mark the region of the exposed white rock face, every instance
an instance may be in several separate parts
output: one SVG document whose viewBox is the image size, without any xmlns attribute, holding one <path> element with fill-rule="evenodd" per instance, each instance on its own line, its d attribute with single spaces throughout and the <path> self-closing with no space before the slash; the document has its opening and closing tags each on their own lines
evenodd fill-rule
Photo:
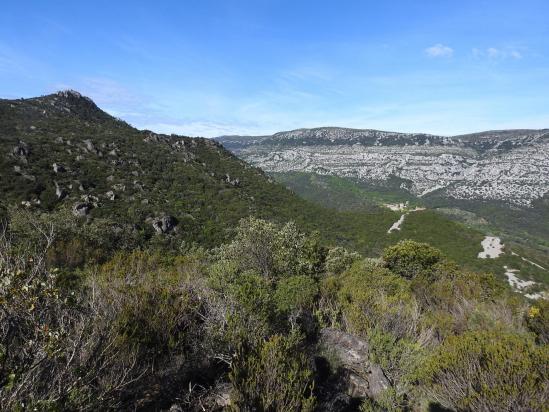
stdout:
<svg viewBox="0 0 549 412">
<path fill-rule="evenodd" d="M 486 236 L 481 243 L 482 247 L 483 247 L 483 251 L 478 253 L 478 258 L 486 259 L 487 258 L 496 258 L 503 254 L 503 249 L 504 245 L 501 243 L 501 239 L 497 237 Z"/>
<path fill-rule="evenodd" d="M 366 181 L 384 181 L 394 176 L 404 180 L 403 188 L 418 196 L 424 196 L 439 190 L 446 196 L 458 199 L 501 200 L 520 206 L 529 206 L 533 200 L 541 197 L 549 191 L 549 130 L 523 130 L 488 132 L 479 134 L 450 137 L 337 128 L 298 129 L 297 130 L 258 137 L 220 137 L 219 141 L 242 158 L 268 172 L 302 171 L 328 175 L 356 178 Z"/>
<path fill-rule="evenodd" d="M 524 296 L 528 298 L 533 300 L 544 299 L 548 299 L 549 297 L 548 293 L 546 291 L 542 291 L 534 293 L 525 293 L 528 288 L 537 284 L 536 282 L 532 281 L 522 280 L 517 276 L 519 272 L 518 270 L 509 268 L 508 266 L 504 266 L 505 274 L 508 280 L 509 285 L 515 290 L 520 293 L 524 294 Z"/>
<path fill-rule="evenodd" d="M 505 271 L 505 275 L 506 275 L 508 279 L 508 283 L 514 288 L 520 290 L 521 290 L 527 287 L 535 285 L 536 282 L 530 281 L 526 281 L 519 278 L 516 275 L 519 271 L 515 269 L 512 269 L 506 266 L 504 266 Z"/>
</svg>

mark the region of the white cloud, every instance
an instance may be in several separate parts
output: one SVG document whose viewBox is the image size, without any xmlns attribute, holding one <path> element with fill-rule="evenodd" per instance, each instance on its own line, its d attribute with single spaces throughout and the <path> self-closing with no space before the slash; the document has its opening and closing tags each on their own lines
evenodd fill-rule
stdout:
<svg viewBox="0 0 549 412">
<path fill-rule="evenodd" d="M 522 59 L 523 55 L 518 50 L 512 49 L 505 49 L 490 47 L 484 50 L 476 48 L 472 48 L 472 53 L 474 57 L 481 58 L 485 57 L 494 60 L 501 60 L 510 58 L 517 60 Z"/>
<path fill-rule="evenodd" d="M 425 53 L 430 57 L 452 57 L 454 52 L 454 50 L 450 47 L 439 43 L 425 49 Z"/>
<path fill-rule="evenodd" d="M 498 58 L 502 56 L 502 52 L 499 50 L 495 48 L 491 47 L 492 48 L 488 48 L 486 51 L 488 57 L 493 59 Z"/>
</svg>

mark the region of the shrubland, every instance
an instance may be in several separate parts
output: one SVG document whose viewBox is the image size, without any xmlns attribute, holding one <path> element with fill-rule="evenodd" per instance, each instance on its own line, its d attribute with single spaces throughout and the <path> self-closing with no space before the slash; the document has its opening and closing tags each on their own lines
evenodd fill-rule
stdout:
<svg viewBox="0 0 549 412">
<path fill-rule="evenodd" d="M 252 217 L 241 220 L 230 239 L 219 247 L 207 249 L 197 247 L 167 248 L 162 234 L 145 246 L 133 232 L 118 231 L 112 238 L 105 234 L 104 222 L 97 218 L 86 223 L 61 215 L 55 220 L 35 213 L 9 209 L 0 235 L 0 403 L 5 410 L 160 410 L 172 407 L 183 410 L 289 411 L 322 410 L 442 410 L 544 410 L 549 399 L 549 321 L 549 308 L 545 300 L 531 304 L 492 274 L 471 272 L 458 266 L 431 245 L 405 240 L 386 248 L 378 259 L 367 258 L 339 246 L 329 247 L 318 233 L 304 233 L 293 223 L 279 224 Z M 376 369 L 385 383 L 381 390 L 374 390 L 368 374 Z M 345 344 L 355 353 L 350 361 L 340 355 Z M 321 336 L 337 336 L 326 345 Z"/>
</svg>

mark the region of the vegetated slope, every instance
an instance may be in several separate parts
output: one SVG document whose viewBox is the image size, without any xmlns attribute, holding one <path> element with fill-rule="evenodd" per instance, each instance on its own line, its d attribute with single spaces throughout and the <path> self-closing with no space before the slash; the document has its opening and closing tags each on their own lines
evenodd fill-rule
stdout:
<svg viewBox="0 0 549 412">
<path fill-rule="evenodd" d="M 408 240 L 387 248 L 379 259 L 368 259 L 340 247 L 324 248 L 316 236 L 300 232 L 293 223 L 278 225 L 255 218 L 242 219 L 232 241 L 210 251 L 196 250 L 174 255 L 165 251 L 121 251 L 103 264 L 87 266 L 71 272 L 81 278 L 81 284 L 59 288 L 59 270 L 46 267 L 47 241 L 35 229 L 48 226 L 16 218 L 23 213 L 12 210 L 9 228 L 0 239 L 0 308 L 0 348 L 5 348 L 0 373 L 6 384 L 0 388 L 0 402 L 5 410 L 45 410 L 222 411 L 231 410 L 300 411 L 509 410 L 543 410 L 549 396 L 547 361 L 549 357 L 549 301 L 530 303 L 515 294 L 492 275 L 464 271 L 433 246 Z"/>
<path fill-rule="evenodd" d="M 241 158 L 263 169 L 289 188 L 307 199 L 327 207 L 343 210 L 358 210 L 371 209 L 375 204 L 404 203 L 435 209 L 451 219 L 488 234 L 499 235 L 513 252 L 523 255 L 545 267 L 549 266 L 549 201 L 549 130 L 513 130 L 493 131 L 452 137 L 436 136 L 419 133 L 413 134 L 367 130 L 326 127 L 277 133 L 271 136 L 224 136 L 217 139 Z M 549 281 L 549 273 L 531 265 L 522 272 L 539 280 Z"/>
<path fill-rule="evenodd" d="M 194 243 L 209 247 L 217 245 L 231 236 L 231 230 L 241 218 L 251 215 L 281 222 L 293 220 L 305 230 L 318 230 L 325 242 L 341 244 L 371 256 L 378 255 L 384 247 L 406 237 L 435 244 L 449 256 L 470 267 L 478 268 L 476 255 L 480 249 L 481 233 L 445 219 L 443 224 L 432 225 L 433 219 L 426 218 L 425 223 L 410 231 L 405 224 L 401 232 L 388 234 L 387 230 L 400 217 L 400 213 L 375 206 L 367 210 L 337 212 L 302 199 L 267 176 L 262 171 L 243 162 L 213 140 L 163 135 L 138 130 L 100 110 L 91 100 L 74 92 L 61 92 L 38 98 L 0 101 L 0 188 L 4 206 L 16 204 L 20 207 L 51 212 L 68 209 L 83 221 L 92 222 L 103 219 L 114 233 L 127 233 L 133 240 L 132 246 L 149 242 L 167 244 L 176 249 Z"/>
<path fill-rule="evenodd" d="M 302 212 L 311 206 L 267 177 L 258 169 L 251 167 L 231 154 L 213 140 L 156 134 L 149 131 L 140 131 L 100 110 L 92 101 L 74 92 L 61 92 L 39 98 L 0 101 L 0 188 L 4 205 L 16 203 L 43 210 L 50 211 L 64 206 L 73 209 L 74 213 L 88 218 L 108 218 L 120 226 L 128 225 L 147 239 L 160 232 L 175 239 L 193 241 L 211 247 L 227 237 L 226 230 L 236 224 L 239 219 L 250 214 L 282 220 L 299 219 Z"/>
<path fill-rule="evenodd" d="M 272 173 L 275 179 L 305 198 L 323 206 L 359 214 L 363 211 L 374 210 L 381 205 L 394 205 L 407 203 L 407 210 L 417 207 L 428 209 L 407 215 L 399 230 L 387 235 L 393 238 L 411 238 L 445 245 L 445 250 L 451 250 L 452 258 L 461 262 L 466 262 L 470 267 L 503 275 L 506 271 L 505 266 L 515 269 L 520 273 L 520 277 L 545 284 L 549 284 L 549 252 L 547 244 L 549 229 L 543 217 L 549 210 L 543 203 L 544 199 L 535 201 L 531 208 L 519 208 L 506 206 L 500 202 L 449 201 L 443 197 L 417 198 L 401 188 L 402 180 L 394 176 L 381 184 L 374 184 L 355 179 L 301 172 Z M 476 247 L 482 238 L 481 233 L 499 236 L 505 245 L 504 253 L 496 259 L 479 259 Z M 449 220 L 460 223 L 456 228 L 447 225 Z M 476 237 L 469 236 L 470 233 L 477 233 Z M 456 229 L 466 227 L 466 231 Z"/>
</svg>

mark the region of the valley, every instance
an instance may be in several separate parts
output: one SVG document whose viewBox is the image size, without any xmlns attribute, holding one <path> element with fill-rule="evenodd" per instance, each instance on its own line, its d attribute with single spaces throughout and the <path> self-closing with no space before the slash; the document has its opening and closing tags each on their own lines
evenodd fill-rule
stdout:
<svg viewBox="0 0 549 412">
<path fill-rule="evenodd" d="M 427 209 L 487 235 L 489 239 L 504 239 L 505 247 L 501 245 L 486 252 L 478 251 L 476 259 L 468 258 L 469 264 L 491 270 L 505 278 L 507 271 L 504 264 L 494 263 L 509 259 L 526 282 L 535 279 L 535 284 L 549 283 L 549 272 L 543 268 L 549 263 L 549 202 L 547 194 L 549 189 L 549 130 L 517 130 L 486 132 L 452 137 L 337 128 L 319 128 L 277 133 L 271 136 L 224 136 L 217 139 L 241 158 L 263 169 L 296 193 L 323 206 L 340 210 L 359 211 L 387 208 L 397 211 L 405 210 L 388 228 L 387 234 L 391 236 L 406 229 L 409 211 Z M 533 265 L 517 257 L 520 253 L 528 256 Z M 431 222 L 426 222 L 427 227 L 432 228 Z"/>
</svg>

